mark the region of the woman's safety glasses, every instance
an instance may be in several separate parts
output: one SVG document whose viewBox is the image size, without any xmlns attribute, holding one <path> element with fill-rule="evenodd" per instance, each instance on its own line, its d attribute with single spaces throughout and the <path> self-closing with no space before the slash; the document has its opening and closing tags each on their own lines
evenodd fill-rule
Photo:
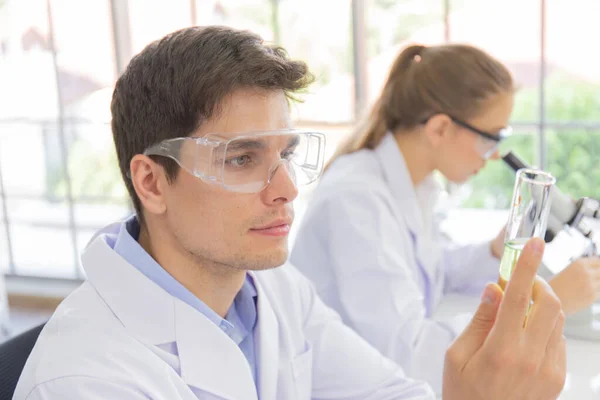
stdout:
<svg viewBox="0 0 600 400">
<path fill-rule="evenodd" d="M 324 160 L 325 136 L 321 133 L 287 129 L 275 131 L 246 133 L 230 138 L 224 138 L 214 134 L 210 134 L 200 138 L 194 137 L 184 137 L 165 140 L 150 147 L 144 153 L 145 155 L 169 157 L 177 162 L 179 166 L 191 174 L 208 183 L 217 184 L 230 191 L 246 193 L 258 193 L 268 186 L 278 168 L 283 167 L 296 185 L 307 185 L 318 179 L 322 172 Z"/>
<path fill-rule="evenodd" d="M 512 128 L 508 126 L 493 134 L 481 130 L 461 120 L 451 116 L 448 117 L 457 125 L 470 131 L 478 135 L 478 139 L 476 143 L 476 150 L 484 160 L 488 160 L 499 148 L 501 142 L 512 134 Z M 428 122 L 430 118 L 426 118 L 422 123 L 424 124 Z"/>
<path fill-rule="evenodd" d="M 495 134 L 488 133 L 478 129 L 467 123 L 453 117 L 451 117 L 452 121 L 457 125 L 466 129 L 478 135 L 478 140 L 476 143 L 476 149 L 484 160 L 488 160 L 498 149 L 501 142 L 512 134 L 512 128 L 509 126 L 502 129 Z"/>
</svg>

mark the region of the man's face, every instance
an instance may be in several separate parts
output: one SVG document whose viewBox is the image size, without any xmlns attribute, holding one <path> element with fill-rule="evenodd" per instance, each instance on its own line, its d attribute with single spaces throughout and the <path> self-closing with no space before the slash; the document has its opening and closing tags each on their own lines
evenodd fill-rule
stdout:
<svg viewBox="0 0 600 400">
<path fill-rule="evenodd" d="M 272 268 L 282 265 L 288 257 L 288 232 L 293 219 L 292 202 L 298 194 L 297 189 L 285 168 L 281 167 L 276 170 L 268 186 L 258 193 L 242 193 L 229 191 L 221 186 L 207 183 L 181 169 L 175 181 L 166 187 L 164 194 L 166 207 L 165 220 L 178 245 L 196 259 L 225 265 L 237 269 L 258 270 Z M 219 113 L 203 124 L 193 136 L 202 137 L 208 134 L 215 134 L 224 139 L 233 138 L 244 132 L 269 131 L 291 127 L 287 100 L 283 91 L 263 91 L 247 89 L 237 91 L 223 101 Z M 274 152 L 283 151 L 278 144 L 272 147 Z M 273 159 L 278 158 L 280 154 L 274 154 Z M 285 147 L 285 142 L 281 140 L 281 146 Z"/>
</svg>

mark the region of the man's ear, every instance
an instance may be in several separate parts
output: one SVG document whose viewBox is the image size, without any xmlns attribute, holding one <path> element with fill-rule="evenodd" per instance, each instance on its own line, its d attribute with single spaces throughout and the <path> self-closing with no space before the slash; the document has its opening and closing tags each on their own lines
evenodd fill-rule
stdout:
<svg viewBox="0 0 600 400">
<path fill-rule="evenodd" d="M 434 147 L 438 147 L 447 140 L 452 133 L 454 124 L 449 116 L 444 114 L 436 114 L 428 120 L 424 127 L 425 136 L 430 144 Z"/>
<path fill-rule="evenodd" d="M 146 212 L 154 214 L 163 214 L 166 210 L 166 203 L 164 197 L 164 189 L 167 184 L 164 169 L 147 156 L 138 154 L 132 158 L 130 165 L 130 178 L 140 201 Z"/>
</svg>

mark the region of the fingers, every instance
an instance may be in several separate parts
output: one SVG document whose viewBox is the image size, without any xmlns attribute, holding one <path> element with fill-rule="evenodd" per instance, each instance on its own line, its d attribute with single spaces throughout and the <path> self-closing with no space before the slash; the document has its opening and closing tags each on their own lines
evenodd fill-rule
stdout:
<svg viewBox="0 0 600 400">
<path fill-rule="evenodd" d="M 533 305 L 531 308 L 526 327 L 526 332 L 525 341 L 531 352 L 531 357 L 535 360 L 542 360 L 546 352 L 547 345 L 551 339 L 551 335 L 555 334 L 555 327 L 559 318 L 562 314 L 560 301 L 549 285 L 542 279 L 537 276 L 532 293 Z"/>
<path fill-rule="evenodd" d="M 600 258 L 596 257 L 591 257 L 583 259 L 587 265 L 586 265 L 589 276 L 588 278 L 594 290 L 595 295 L 593 301 L 595 301 L 600 295 Z"/>
<path fill-rule="evenodd" d="M 502 291 L 498 285 L 491 283 L 486 286 L 481 298 L 481 302 L 470 323 L 456 340 L 452 346 L 448 356 L 461 360 L 470 360 L 473 354 L 475 354 L 484 343 L 496 320 L 498 309 L 503 295 Z"/>
<path fill-rule="evenodd" d="M 500 335 L 504 334 L 511 338 L 514 337 L 514 333 L 522 330 L 529 306 L 532 293 L 532 289 L 538 267 L 541 261 L 545 245 L 543 240 L 539 238 L 533 238 L 528 241 L 522 252 L 509 281 L 498 313 L 497 324 L 497 329 Z"/>
<path fill-rule="evenodd" d="M 591 256 L 589 257 L 583 257 L 576 260 L 573 262 L 582 262 L 586 268 L 590 271 L 595 273 L 600 272 L 600 258 L 595 256 Z"/>
<path fill-rule="evenodd" d="M 545 356 L 540 371 L 540 386 L 538 392 L 541 394 L 536 398 L 543 399 L 554 399 L 558 397 L 564 386 L 566 378 L 566 340 L 563 334 L 565 319 L 564 313 L 560 313 L 550 337 L 546 349 Z"/>
<path fill-rule="evenodd" d="M 594 256 L 593 257 L 589 257 L 590 261 L 594 264 L 594 267 L 600 269 L 600 257 Z"/>
<path fill-rule="evenodd" d="M 546 354 L 548 363 L 560 367 L 564 370 L 566 369 L 566 340 L 564 336 L 565 315 L 561 312 L 558 317 L 552 334 L 548 342 Z"/>
</svg>

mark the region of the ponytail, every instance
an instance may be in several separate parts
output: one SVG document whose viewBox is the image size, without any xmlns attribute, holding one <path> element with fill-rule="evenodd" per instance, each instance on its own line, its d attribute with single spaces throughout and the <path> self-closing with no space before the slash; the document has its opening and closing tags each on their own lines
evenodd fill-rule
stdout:
<svg viewBox="0 0 600 400">
<path fill-rule="evenodd" d="M 491 98 L 500 93 L 514 93 L 514 85 L 511 73 L 503 64 L 485 52 L 473 46 L 457 44 L 447 44 L 437 46 L 427 47 L 420 45 L 413 45 L 406 48 L 398 55 L 391 68 L 381 94 L 367 118 L 337 150 L 330 163 L 340 156 L 364 149 L 375 149 L 387 132 L 411 131 L 428 118 L 437 113 L 443 113 L 467 121 L 482 113 Z"/>
</svg>

